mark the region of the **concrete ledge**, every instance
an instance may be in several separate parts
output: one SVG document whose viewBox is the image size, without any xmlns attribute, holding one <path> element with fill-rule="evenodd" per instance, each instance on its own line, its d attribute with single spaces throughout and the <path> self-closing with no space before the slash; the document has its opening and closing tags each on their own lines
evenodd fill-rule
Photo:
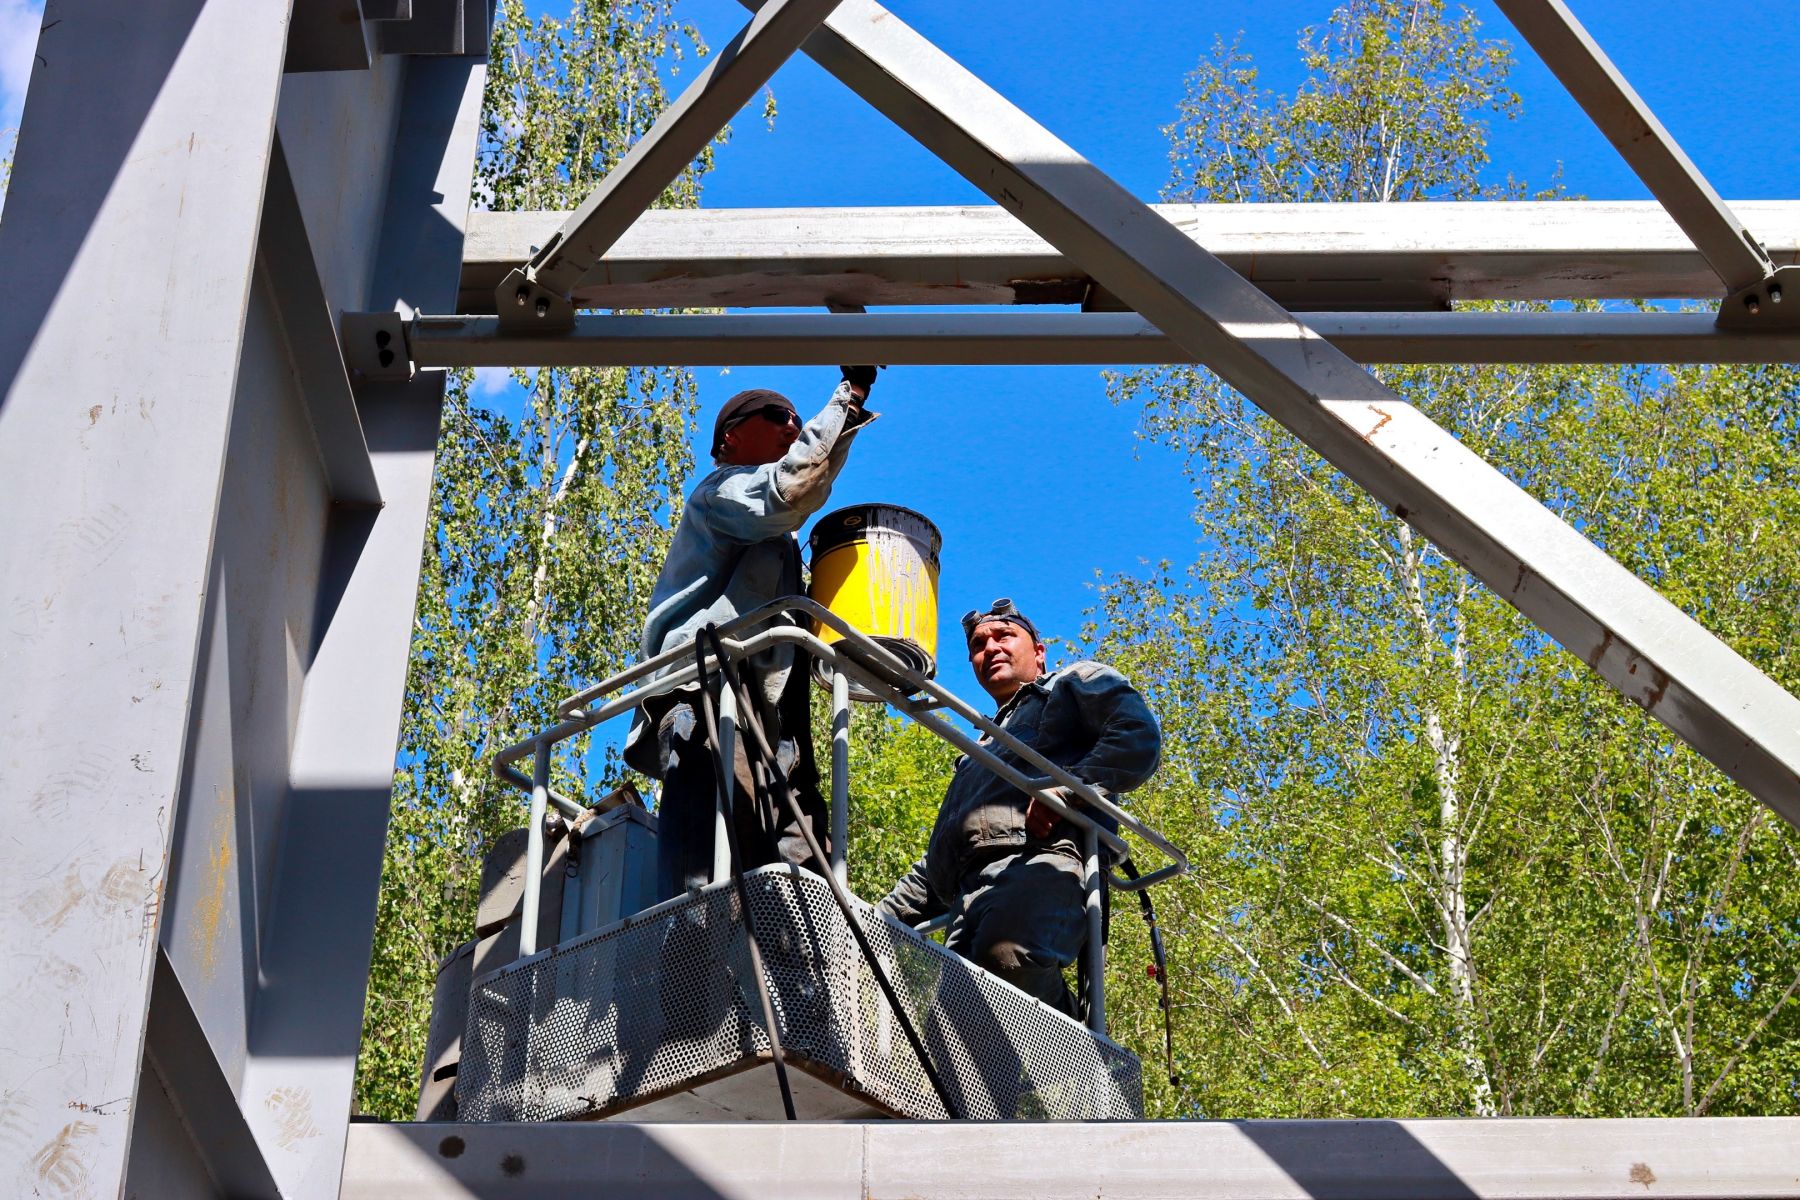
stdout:
<svg viewBox="0 0 1800 1200">
<path fill-rule="evenodd" d="M 347 1200 L 539 1197 L 558 1194 L 624 1197 L 941 1198 L 945 1200 L 1061 1200 L 1065 1198 L 1241 1200 L 1548 1200 L 1800 1197 L 1800 1118 L 1750 1118 L 1582 1120 L 1550 1119 L 957 1124 L 937 1123 L 662 1125 L 586 1124 L 360 1124 L 351 1126 L 342 1195 Z"/>
</svg>

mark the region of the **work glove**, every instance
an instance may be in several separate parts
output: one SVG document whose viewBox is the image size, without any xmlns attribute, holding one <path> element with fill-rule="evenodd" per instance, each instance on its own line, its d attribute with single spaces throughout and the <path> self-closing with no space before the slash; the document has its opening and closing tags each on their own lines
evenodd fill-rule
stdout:
<svg viewBox="0 0 1800 1200">
<path fill-rule="evenodd" d="M 870 389 L 875 381 L 878 367 L 870 365 L 860 366 L 840 366 L 840 371 L 844 380 L 866 391 Z"/>
</svg>

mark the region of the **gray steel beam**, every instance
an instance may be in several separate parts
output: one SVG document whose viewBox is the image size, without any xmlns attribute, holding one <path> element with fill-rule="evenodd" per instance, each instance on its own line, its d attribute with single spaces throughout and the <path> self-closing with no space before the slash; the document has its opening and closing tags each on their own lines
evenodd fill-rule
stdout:
<svg viewBox="0 0 1800 1200">
<path fill-rule="evenodd" d="M 1661 206 L 1653 202 L 1432 202 L 1381 204 L 1188 204 L 1155 206 L 1155 211 L 1286 307 L 1309 310 L 1443 309 L 1456 300 L 1509 300 L 1719 298 L 1726 292 L 1701 255 Z M 869 306 L 1082 303 L 1092 292 L 1092 277 L 1000 206 L 657 210 L 644 213 L 573 287 L 578 307 L 640 309 L 699 307 L 822 307 L 837 300 Z M 490 313 L 499 281 L 554 235 L 568 217 L 561 212 L 479 212 L 472 214 L 456 312 Z M 1800 202 L 1736 201 L 1736 211 L 1755 224 L 1778 264 L 1800 264 Z"/>
<path fill-rule="evenodd" d="M 280 1200 L 281 1193 L 241 1109 L 230 1078 L 222 1071 L 200 1020 L 171 961 L 159 946 L 146 1034 L 145 1062 L 165 1087 L 180 1116 L 185 1135 L 222 1193 L 234 1200 Z M 141 1164 L 146 1147 L 133 1146 Z"/>
<path fill-rule="evenodd" d="M 1487 1198 L 1491 1200 L 1711 1200 L 1800 1197 L 1800 1120 L 1793 1118 L 1696 1118 L 1692 1119 L 1497 1119 L 1006 1123 L 1003 1128 L 952 1122 L 666 1124 L 357 1124 L 350 1128 L 342 1200 L 523 1200 L 558 1193 L 636 1200 L 761 1196 L 853 1200 L 868 1196 L 929 1196 L 946 1200 L 1073 1200 L 1102 1195 L 1120 1200 L 1294 1200 L 1299 1197 L 1363 1200 Z"/>
<path fill-rule="evenodd" d="M 1730 293 L 1759 284 L 1775 268 L 1764 248 L 1732 211 L 1561 0 L 1495 0 L 1502 11 L 1700 251 Z"/>
<path fill-rule="evenodd" d="M 366 998 L 372 939 L 422 548 L 428 519 L 432 470 L 445 377 L 441 371 L 424 371 L 406 383 L 365 385 L 357 401 L 383 503 L 381 509 L 339 513 L 329 532 L 321 581 L 322 611 L 295 725 L 274 898 L 266 923 L 240 1096 L 285 1196 L 310 1198 L 336 1195 Z M 470 194 L 486 61 L 477 57 L 408 58 L 382 230 L 369 291 L 371 303 L 392 304 L 403 298 L 432 308 L 451 302 Z"/>
<path fill-rule="evenodd" d="M 1088 271 L 1098 281 L 1462 564 L 1536 624 L 1790 822 L 1800 826 L 1800 702 L 1481 459 L 873 0 L 847 0 L 804 47 L 810 56 Z"/>
<path fill-rule="evenodd" d="M 333 498 L 348 505 L 377 506 L 381 500 L 329 304 L 286 158 L 277 135 L 260 234 L 259 257 L 274 283 L 272 290 L 295 378 L 306 401 L 315 439 Z"/>
<path fill-rule="evenodd" d="M 568 367 L 572 366 L 833 365 L 853 356 L 895 365 L 1194 363 L 1197 359 L 1136 313 L 985 313 L 657 316 L 581 315 L 570 332 L 537 336 L 504 333 L 494 317 L 418 316 L 406 325 L 407 346 L 418 367 Z M 1710 313 L 1309 313 L 1302 324 L 1352 358 L 1365 363 L 1800 363 L 1800 331 L 1743 332 L 1721 329 Z"/>
<path fill-rule="evenodd" d="M 181 787 L 223 463 L 234 406 L 289 17 L 289 0 L 179 0 L 157 5 L 52 3 L 39 40 L 0 237 L 0 279 L 27 284 L 32 300 L 0 306 L 0 473 L 12 502 L 0 527 L 0 680 L 0 814 L 8 834 L 0 885 L 0 1019 L 8 1050 L 0 1059 L 0 1103 L 9 1153 L 0 1168 L 0 1192 L 120 1195 L 140 1071 L 174 806 Z"/>
<path fill-rule="evenodd" d="M 494 303 L 508 325 L 566 328 L 572 323 L 574 309 L 568 297 L 576 281 L 589 272 L 624 231 L 639 218 L 832 11 L 839 0 L 770 0 L 755 11 L 749 23 L 702 68 L 697 76 L 523 268 L 509 274 L 496 290 Z"/>
</svg>

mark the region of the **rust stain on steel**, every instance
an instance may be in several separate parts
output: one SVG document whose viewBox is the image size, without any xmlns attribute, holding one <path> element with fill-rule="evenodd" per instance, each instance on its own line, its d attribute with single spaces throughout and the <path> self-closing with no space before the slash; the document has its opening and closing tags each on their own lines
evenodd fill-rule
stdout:
<svg viewBox="0 0 1800 1200">
<path fill-rule="evenodd" d="M 293 1150 L 298 1142 L 319 1136 L 322 1132 L 312 1119 L 310 1091 L 302 1088 L 283 1087 L 273 1090 L 264 1101 L 264 1107 L 275 1114 L 277 1146 L 285 1150 Z"/>
<path fill-rule="evenodd" d="M 209 978 L 214 976 L 217 963 L 219 938 L 227 907 L 227 891 L 234 858 L 232 810 L 231 798 L 214 789 L 220 805 L 214 815 L 211 844 L 208 850 L 206 884 L 196 908 L 197 920 L 195 924 L 199 964 L 203 973 Z"/>
<path fill-rule="evenodd" d="M 1630 1182 L 1643 1185 L 1647 1189 L 1656 1182 L 1656 1177 L 1649 1166 L 1641 1161 L 1632 1164 L 1628 1177 Z"/>
<path fill-rule="evenodd" d="M 98 1132 L 98 1126 L 88 1122 L 77 1120 L 62 1127 L 58 1134 L 31 1158 L 30 1164 L 36 1177 L 47 1191 L 41 1194 L 72 1197 L 90 1195 L 90 1173 L 88 1164 L 79 1152 L 78 1142 Z"/>
<path fill-rule="evenodd" d="M 1585 657 L 1585 661 L 1592 668 L 1598 670 L 1599 664 L 1616 640 L 1615 635 L 1609 630 L 1604 630 L 1601 642 L 1592 653 Z"/>
<path fill-rule="evenodd" d="M 1380 415 L 1381 419 L 1370 429 L 1362 434 L 1363 440 L 1372 443 L 1374 438 L 1384 426 L 1392 420 L 1392 414 L 1377 405 L 1370 404 L 1370 409 Z"/>
</svg>

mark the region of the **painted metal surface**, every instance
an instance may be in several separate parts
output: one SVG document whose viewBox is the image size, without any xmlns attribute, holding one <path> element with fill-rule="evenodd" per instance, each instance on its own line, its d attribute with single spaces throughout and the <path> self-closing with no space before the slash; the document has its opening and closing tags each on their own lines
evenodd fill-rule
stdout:
<svg viewBox="0 0 1800 1200">
<path fill-rule="evenodd" d="M 26 102 L 0 242 L 0 276 L 14 283 L 15 301 L 0 309 L 0 474 L 11 502 L 0 530 L 0 805 L 8 832 L 0 905 L 11 917 L 0 931 L 0 1019 L 10 1052 L 0 1059 L 0 1122 L 10 1146 L 0 1167 L 0 1192 L 120 1193 L 126 1166 L 176 798 L 186 759 L 220 485 L 233 409 L 288 22 L 288 0 L 187 0 L 161 5 L 48 2 Z"/>
<path fill-rule="evenodd" d="M 1130 1051 L 851 896 L 840 909 L 826 878 L 782 862 L 747 870 L 740 887 L 727 878 L 474 979 L 455 1094 L 461 1119 L 486 1122 L 635 1119 L 640 1107 L 770 1063 L 772 1021 L 790 1077 L 804 1072 L 829 1085 L 797 1112 L 801 1121 L 880 1115 L 996 1121 L 1020 1118 L 1075 1120 L 1139 1119 L 1143 1112 L 1142 1064 Z M 781 1088 L 737 1091 L 737 1120 L 782 1121 L 786 1112 Z M 895 1013 L 910 1014 L 922 1043 L 919 1054 L 899 1027 Z M 717 1108 L 683 1104 L 680 1119 L 718 1119 Z M 869 959 L 879 962 L 896 995 L 892 1007 Z M 769 1011 L 755 997 L 760 975 L 774 998 Z M 860 953 L 859 929 L 872 954 Z"/>
<path fill-rule="evenodd" d="M 1800 1197 L 1800 1118 L 1572 1119 L 1501 1119 L 1071 1123 L 1016 1123 L 1000 1138 L 992 1128 L 951 1123 L 632 1125 L 610 1123 L 382 1125 L 352 1126 L 343 1200 L 516 1200 L 561 1192 L 631 1198 L 825 1197 L 862 1200 L 910 1196 L 978 1200 L 1365 1200 L 1699 1200 Z"/>
<path fill-rule="evenodd" d="M 1431 202 L 1378 204 L 1161 204 L 1153 210 L 1291 310 L 1440 309 L 1454 300 L 1719 298 L 1725 291 L 1706 261 L 1658 203 L 1633 201 Z M 999 206 L 656 210 L 640 215 L 596 267 L 573 285 L 579 305 L 604 308 L 823 306 L 835 300 L 872 305 L 1085 303 L 1092 283 L 1088 272 Z M 456 312 L 492 313 L 494 286 L 555 233 L 569 215 L 561 212 L 482 212 L 473 214 Z M 1800 202 L 1738 200 L 1732 208 L 1754 228 L 1778 264 L 1800 264 Z"/>
<path fill-rule="evenodd" d="M 847 0 L 806 46 L 807 53 L 1033 229 L 1088 268 L 1093 277 L 1467 568 L 1498 594 L 1792 824 L 1800 825 L 1800 702 L 1378 381 L 873 0 Z"/>
<path fill-rule="evenodd" d="M 810 597 L 924 676 L 935 676 L 936 666 L 941 533 L 928 518 L 910 509 L 888 504 L 863 504 L 819 516 L 809 538 Z M 827 645 L 840 641 L 840 635 L 829 626 L 819 625 L 814 630 Z M 816 673 L 821 683 L 829 684 L 834 674 L 821 668 Z M 853 688 L 853 698 L 870 702 L 874 697 Z"/>
<path fill-rule="evenodd" d="M 588 273 L 618 238 L 680 175 L 834 8 L 839 0 L 768 0 L 753 13 L 745 28 L 707 59 L 685 91 L 659 114 L 655 122 L 522 269 L 511 273 L 498 286 L 494 300 L 503 321 L 520 327 L 567 328 L 574 318 L 568 295 L 575 282 Z"/>
<path fill-rule="evenodd" d="M 494 317 L 421 315 L 407 324 L 406 343 L 420 366 L 835 365 L 857 355 L 891 365 L 1194 363 L 1198 359 L 1137 313 L 950 313 L 923 314 L 615 315 L 581 315 L 567 334 L 535 336 L 502 334 Z M 1722 329 L 1710 313 L 1643 312 L 1633 313 L 1300 313 L 1301 323 L 1350 357 L 1365 363 L 1589 363 L 1800 362 L 1800 330 L 1745 331 Z"/>
<path fill-rule="evenodd" d="M 250 1036 L 250 1056 L 239 1095 L 284 1195 L 330 1197 L 337 1186 L 363 1012 L 382 854 L 444 377 L 434 370 L 403 384 L 365 385 L 357 405 L 384 503 L 380 510 L 340 511 L 333 521 L 318 578 L 323 601 L 291 751 L 286 810 Z M 468 203 L 485 60 L 433 56 L 407 60 L 379 247 L 371 246 L 370 304 L 447 304 L 452 295 Z"/>
<path fill-rule="evenodd" d="M 1698 249 L 1730 293 L 1757 284 L 1774 269 L 1768 253 L 1715 190 L 1562 0 L 1495 0 L 1502 11 Z"/>
</svg>

